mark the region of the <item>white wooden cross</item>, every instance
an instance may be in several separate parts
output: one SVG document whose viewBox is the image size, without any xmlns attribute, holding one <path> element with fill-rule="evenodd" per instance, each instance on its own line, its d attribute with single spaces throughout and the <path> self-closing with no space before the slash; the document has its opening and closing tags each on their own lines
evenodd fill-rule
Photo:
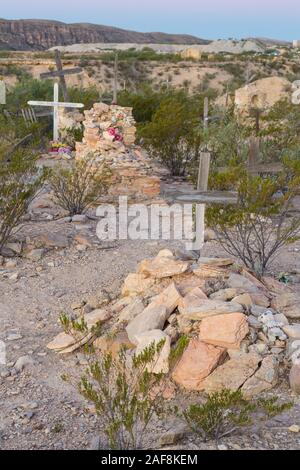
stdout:
<svg viewBox="0 0 300 470">
<path fill-rule="evenodd" d="M 85 104 L 77 103 L 59 102 L 59 87 L 56 82 L 54 85 L 54 98 L 53 102 L 41 101 L 28 101 L 28 105 L 32 106 L 53 107 L 53 141 L 58 141 L 59 135 L 59 114 L 58 110 L 59 107 L 68 108 L 83 108 Z"/>
</svg>

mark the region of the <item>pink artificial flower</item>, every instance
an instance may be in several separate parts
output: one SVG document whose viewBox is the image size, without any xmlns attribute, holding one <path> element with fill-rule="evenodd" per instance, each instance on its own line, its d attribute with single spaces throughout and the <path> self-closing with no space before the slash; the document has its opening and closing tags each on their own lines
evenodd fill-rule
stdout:
<svg viewBox="0 0 300 470">
<path fill-rule="evenodd" d="M 123 137 L 121 135 L 117 134 L 116 133 L 115 139 L 116 141 L 120 141 L 120 143 L 123 139 Z"/>
<path fill-rule="evenodd" d="M 116 134 L 116 130 L 114 128 L 110 128 L 109 127 L 108 132 L 111 136 L 115 136 Z"/>
</svg>

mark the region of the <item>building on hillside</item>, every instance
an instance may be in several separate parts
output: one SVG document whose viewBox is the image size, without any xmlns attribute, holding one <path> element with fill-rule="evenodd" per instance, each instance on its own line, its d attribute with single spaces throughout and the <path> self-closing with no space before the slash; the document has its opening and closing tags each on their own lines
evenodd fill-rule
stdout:
<svg viewBox="0 0 300 470">
<path fill-rule="evenodd" d="M 259 109 L 262 111 L 266 111 L 276 104 L 279 101 L 291 98 L 291 84 L 287 79 L 275 76 L 258 80 L 247 85 L 235 91 L 235 105 L 237 112 L 241 114 L 245 113 L 248 114 L 251 109 Z"/>
<path fill-rule="evenodd" d="M 300 40 L 293 40 L 293 48 L 300 48 Z"/>
</svg>

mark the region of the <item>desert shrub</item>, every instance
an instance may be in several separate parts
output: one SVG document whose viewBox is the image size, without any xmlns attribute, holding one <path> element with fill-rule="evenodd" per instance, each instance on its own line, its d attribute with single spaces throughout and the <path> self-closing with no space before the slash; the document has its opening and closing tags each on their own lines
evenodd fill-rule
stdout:
<svg viewBox="0 0 300 470">
<path fill-rule="evenodd" d="M 27 107 L 27 102 L 30 100 L 38 100 L 53 101 L 53 82 L 50 80 L 42 80 L 34 79 L 30 76 L 24 76 L 9 92 L 7 98 L 7 104 L 11 110 L 19 110 L 20 108 Z"/>
<path fill-rule="evenodd" d="M 300 181 L 300 166 L 298 161 L 286 161 L 286 168 L 277 178 L 252 176 L 242 169 L 233 173 L 230 181 L 231 189 L 237 190 L 237 204 L 222 205 L 218 204 L 208 207 L 206 215 L 209 226 L 215 230 L 218 240 L 225 251 L 231 255 L 240 259 L 246 267 L 254 271 L 259 277 L 263 275 L 270 264 L 283 246 L 293 242 L 297 239 L 300 228 L 300 218 L 288 216 L 292 206 L 293 199 L 299 189 Z"/>
<path fill-rule="evenodd" d="M 86 110 L 92 108 L 93 104 L 100 101 L 100 97 L 99 92 L 95 86 L 91 86 L 87 88 L 78 87 L 74 87 L 68 88 L 68 92 L 70 97 L 71 102 L 82 103 L 84 104 Z"/>
<path fill-rule="evenodd" d="M 12 234 L 19 228 L 22 218 L 26 213 L 29 205 L 34 198 L 43 181 L 43 173 L 38 173 L 34 158 L 30 149 L 23 149 L 15 150 L 10 156 L 9 161 L 7 161 L 7 148 L 4 152 L 0 147 L 0 253 Z"/>
<path fill-rule="evenodd" d="M 49 177 L 49 182 L 54 193 L 54 196 L 59 206 L 66 210 L 70 216 L 82 213 L 92 205 L 97 203 L 105 193 L 108 187 L 110 178 L 110 173 L 106 166 L 97 162 L 94 155 L 90 154 L 84 160 L 76 160 L 73 164 L 71 168 L 65 168 L 58 165 L 51 173 Z"/>
<path fill-rule="evenodd" d="M 263 125 L 260 134 L 262 138 L 261 150 L 262 156 L 264 161 L 282 161 L 287 156 L 292 157 L 293 154 L 297 159 L 300 151 L 300 136 L 299 129 L 300 111 L 299 106 L 291 103 L 286 100 L 282 100 L 274 105 L 271 109 L 269 113 L 262 117 L 262 121 Z"/>
<path fill-rule="evenodd" d="M 199 128 L 199 109 L 197 112 L 195 106 L 196 101 L 191 100 L 185 93 L 174 93 L 163 100 L 157 110 L 152 117 L 152 121 L 141 128 L 140 134 L 149 152 L 151 157 L 159 160 L 171 170 L 172 175 L 177 176 L 183 175 L 192 161 L 197 161 L 199 156 L 201 139 Z"/>
<path fill-rule="evenodd" d="M 124 91 L 119 93 L 118 100 L 118 104 L 122 106 L 129 107 L 133 107 L 133 115 L 135 119 L 138 124 L 142 123 L 146 123 L 151 121 L 154 114 L 159 107 L 162 100 L 165 98 L 166 94 L 165 92 L 156 92 L 148 85 L 144 85 L 135 92 Z"/>
<path fill-rule="evenodd" d="M 128 366 L 128 358 L 123 350 L 115 360 L 109 355 L 102 356 L 99 361 L 91 364 L 87 375 L 82 378 L 79 388 L 82 395 L 94 404 L 97 413 L 101 418 L 110 450 L 119 450 L 142 449 L 146 443 L 148 429 L 154 418 L 163 412 L 163 400 L 160 387 L 162 379 L 162 374 L 153 374 L 148 371 L 148 366 L 154 364 L 164 345 L 164 339 L 158 344 L 153 343 L 140 354 L 132 357 L 132 366 Z"/>
<path fill-rule="evenodd" d="M 277 415 L 294 406 L 290 403 L 285 403 L 281 405 L 277 405 L 277 396 L 269 400 L 246 401 L 243 397 L 241 391 L 232 392 L 228 390 L 222 390 L 222 391 L 211 394 L 204 404 L 196 404 L 192 405 L 183 412 L 183 416 L 191 429 L 205 441 L 212 439 L 217 441 L 223 437 L 230 435 L 242 427 L 252 424 L 252 418 L 255 412 L 259 412 L 261 419 L 263 418 L 262 414 L 266 413 L 267 417 Z M 272 413 L 269 415 L 268 410 L 271 408 Z"/>
<path fill-rule="evenodd" d="M 239 164 L 246 161 L 248 153 L 248 146 L 246 140 L 249 134 L 248 128 L 240 123 L 236 117 L 233 108 L 226 110 L 225 114 L 222 114 L 222 110 L 216 110 L 215 113 L 219 115 L 219 119 L 211 123 L 209 126 L 205 136 L 205 142 L 212 156 L 212 165 L 215 167 L 224 167 L 233 163 Z"/>
</svg>

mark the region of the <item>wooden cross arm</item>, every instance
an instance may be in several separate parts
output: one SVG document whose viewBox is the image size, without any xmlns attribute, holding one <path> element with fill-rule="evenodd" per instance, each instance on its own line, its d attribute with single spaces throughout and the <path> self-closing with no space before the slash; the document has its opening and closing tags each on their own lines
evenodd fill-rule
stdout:
<svg viewBox="0 0 300 470">
<path fill-rule="evenodd" d="M 236 192 L 218 191 L 192 191 L 189 193 L 171 193 L 166 195 L 166 199 L 170 199 L 175 202 L 185 204 L 185 203 L 206 204 L 237 204 L 238 200 L 238 195 Z"/>
<path fill-rule="evenodd" d="M 37 101 L 28 101 L 28 105 L 33 106 L 39 106 L 54 107 L 73 108 L 83 108 L 85 104 L 77 103 L 57 102 Z"/>
<path fill-rule="evenodd" d="M 77 68 L 73 68 L 61 70 L 57 70 L 57 71 L 41 73 L 40 76 L 41 79 L 53 78 L 58 77 L 62 77 L 65 75 L 69 75 L 82 73 L 83 69 L 79 67 Z"/>
</svg>

